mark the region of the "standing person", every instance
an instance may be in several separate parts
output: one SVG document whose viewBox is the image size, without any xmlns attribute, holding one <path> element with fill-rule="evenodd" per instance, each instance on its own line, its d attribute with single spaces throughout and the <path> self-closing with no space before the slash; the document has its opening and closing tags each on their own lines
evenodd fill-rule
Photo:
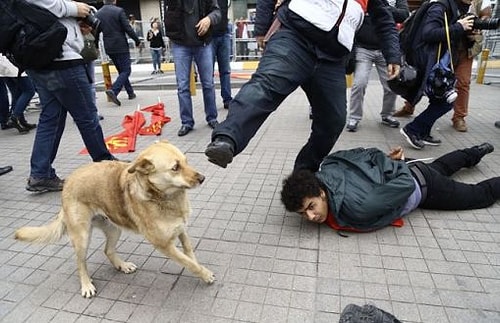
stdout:
<svg viewBox="0 0 500 323">
<path fill-rule="evenodd" d="M 110 58 L 115 66 L 119 74 L 112 86 L 111 90 L 106 90 L 106 94 L 112 102 L 119 106 L 122 104 L 117 97 L 124 87 L 130 99 L 135 99 L 136 95 L 130 82 L 129 77 L 131 73 L 131 60 L 130 51 L 126 34 L 135 41 L 135 45 L 139 46 L 141 42 L 136 33 L 132 28 L 128 20 L 123 8 L 116 6 L 116 0 L 103 0 L 104 6 L 97 11 L 96 16 L 101 22 L 97 37 L 98 37 L 101 31 L 103 35 L 104 46 L 106 53 Z"/>
<path fill-rule="evenodd" d="M 213 27 L 213 36 L 212 43 L 214 55 L 214 65 L 217 61 L 220 83 L 220 92 L 223 102 L 224 109 L 228 109 L 229 103 L 232 99 L 231 90 L 231 80 L 230 82 L 231 74 L 230 60 L 231 44 L 231 26 L 228 21 L 228 0 L 218 0 L 218 4 L 221 12 L 221 21 Z"/>
<path fill-rule="evenodd" d="M 11 63 L 5 56 L 0 55 L 0 78 L 2 78 L 7 86 L 11 94 L 11 107 L 10 114 L 8 118 L 8 124 L 11 126 L 16 128 L 20 134 L 26 134 L 31 130 L 36 128 L 36 124 L 31 124 L 26 121 L 24 113 L 27 107 L 35 93 L 34 85 L 28 75 L 23 72 L 18 78 L 18 68 Z"/>
<path fill-rule="evenodd" d="M 31 168 L 26 190 L 34 192 L 61 191 L 64 181 L 58 177 L 52 165 L 56 157 L 62 135 L 65 127 L 67 114 L 69 112 L 76 124 L 87 149 L 94 162 L 105 160 L 117 160 L 106 147 L 101 126 L 98 119 L 97 110 L 93 102 L 91 86 L 80 51 L 83 49 L 83 38 L 76 17 L 87 17 L 91 12 L 91 7 L 87 4 L 80 2 L 61 0 L 26 0 L 35 5 L 45 8 L 58 17 L 60 22 L 70 31 L 62 47 L 63 53 L 62 58 L 57 58 L 47 67 L 41 70 L 28 70 L 28 75 L 32 78 L 40 97 L 40 101 L 42 106 L 31 156 Z"/>
<path fill-rule="evenodd" d="M 192 130 L 195 124 L 193 113 L 192 101 L 189 86 L 191 65 L 194 60 L 198 69 L 199 77 L 202 87 L 206 121 L 212 129 L 218 124 L 215 98 L 213 54 L 211 43 L 213 26 L 221 20 L 221 14 L 216 0 L 188 0 L 184 1 L 175 1 L 167 2 L 168 6 L 165 21 L 166 35 L 172 40 L 172 48 L 178 92 L 180 115 L 182 124 L 177 136 L 185 136 Z"/>
<path fill-rule="evenodd" d="M 374 23 L 371 15 L 366 14 L 360 29 L 356 34 L 354 49 L 356 63 L 353 84 L 351 90 L 349 117 L 347 125 L 347 130 L 353 132 L 357 131 L 359 123 L 362 119 L 363 113 L 364 97 L 373 65 L 375 65 L 383 91 L 382 109 L 380 113 L 382 124 L 394 128 L 398 128 L 400 124 L 393 116 L 397 94 L 391 91 L 387 83 L 387 64 L 382 53 L 379 38 L 374 27 Z M 407 0 L 393 0 L 388 1 L 393 18 L 396 23 L 402 23 L 409 16 L 409 12 Z"/>
<path fill-rule="evenodd" d="M 163 71 L 161 69 L 162 55 L 162 51 L 164 51 L 166 47 L 164 42 L 162 33 L 159 29 L 159 24 L 156 20 L 151 23 L 151 28 L 147 34 L 147 39 L 150 43 L 150 49 L 152 58 L 153 70 L 152 74 L 156 74 L 160 73 L 163 74 Z"/>
<path fill-rule="evenodd" d="M 315 173 L 308 170 L 301 170 L 294 172 L 283 181 L 283 189 L 281 193 L 281 199 L 287 210 L 299 213 L 311 222 L 324 223 L 336 230 L 364 232 L 372 231 L 389 225 L 400 226 L 404 224 L 399 220 L 417 208 L 436 210 L 467 210 L 485 208 L 493 204 L 500 199 L 500 177 L 489 178 L 476 184 L 458 182 L 449 177 L 463 168 L 470 168 L 478 164 L 485 155 L 493 152 L 494 148 L 489 142 L 480 145 L 447 153 L 428 164 L 418 161 L 406 163 L 400 147 L 392 150 L 389 156 L 375 148 L 359 148 L 335 152 L 325 158 L 319 171 Z"/>
<path fill-rule="evenodd" d="M 454 129 L 459 132 L 465 132 L 468 130 L 465 118 L 468 114 L 469 96 L 472 68 L 474 57 L 481 53 L 482 49 L 482 30 L 472 30 L 471 32 L 465 33 L 458 47 L 458 61 L 455 70 L 455 74 L 457 81 L 456 88 L 458 96 L 453 105 L 454 112 L 451 120 Z M 468 11 L 481 19 L 485 19 L 491 17 L 492 11 L 490 0 L 473 0 Z"/>
<path fill-rule="evenodd" d="M 471 0 L 447 0 L 432 2 L 423 19 L 422 24 L 414 38 L 411 48 L 415 48 L 414 55 L 414 62 L 408 62 L 415 66 L 421 73 L 420 85 L 416 89 L 412 89 L 406 98 L 412 106 L 416 105 L 423 95 L 432 67 L 436 64 L 437 54 L 441 47 L 439 60 L 449 54 L 447 50 L 447 36 L 445 22 L 445 11 L 447 15 L 451 45 L 451 53 L 453 57 L 453 62 L 457 62 L 458 49 L 466 32 L 472 30 L 473 16 L 464 16 L 468 11 Z M 430 94 L 428 107 L 399 131 L 405 140 L 415 149 L 422 149 L 426 145 L 437 146 L 442 142 L 431 135 L 431 128 L 437 120 L 453 108 L 453 103 L 442 97 Z M 427 87 L 432 90 L 433 86 Z"/>
<path fill-rule="evenodd" d="M 295 169 L 307 168 L 313 171 L 317 170 L 321 161 L 330 151 L 345 126 L 346 116 L 346 100 L 345 57 L 352 48 L 355 32 L 361 25 L 365 10 L 371 14 L 382 43 L 382 51 L 388 64 L 387 69 L 389 78 L 394 78 L 399 72 L 400 56 L 398 36 L 389 6 L 384 0 L 370 0 L 365 8 L 355 1 L 345 1 L 345 13 L 343 17 L 333 2 L 329 0 L 311 2 L 306 0 L 294 0 L 279 6 L 276 16 L 282 26 L 269 38 L 257 70 L 230 103 L 228 117 L 212 133 L 212 141 L 204 151 L 210 162 L 225 168 L 235 155 L 241 153 L 269 115 L 276 110 L 283 100 L 299 86 L 304 90 L 311 106 L 313 118 L 309 140 L 301 150 L 295 161 Z M 266 33 L 271 25 L 275 8 L 275 0 L 262 0 L 257 2 L 257 8 L 255 32 L 258 41 L 262 42 Z"/>
</svg>

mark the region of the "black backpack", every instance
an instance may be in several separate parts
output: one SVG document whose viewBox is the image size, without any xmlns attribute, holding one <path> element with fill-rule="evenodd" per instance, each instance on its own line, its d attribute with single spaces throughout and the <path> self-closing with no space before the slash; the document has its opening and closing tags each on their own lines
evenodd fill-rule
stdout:
<svg viewBox="0 0 500 323">
<path fill-rule="evenodd" d="M 65 26 L 60 23 L 57 17 L 48 10 L 22 0 L 0 0 L 0 43 L 0 53 L 4 54 L 11 62 L 19 68 L 20 72 L 27 69 L 42 69 L 48 65 L 56 58 L 62 57 L 62 47 L 67 35 L 67 30 Z"/>
<path fill-rule="evenodd" d="M 442 3 L 446 6 L 448 1 L 444 0 L 436 0 L 432 1 L 428 0 L 424 0 L 421 4 L 419 8 L 412 12 L 408 18 L 403 22 L 403 27 L 399 33 L 401 50 L 405 57 L 407 62 L 410 64 L 414 63 L 412 54 L 413 54 L 416 48 L 412 48 L 413 41 L 415 40 L 418 30 L 422 30 L 422 21 L 425 16 L 428 9 L 433 3 L 438 2 Z"/>
</svg>

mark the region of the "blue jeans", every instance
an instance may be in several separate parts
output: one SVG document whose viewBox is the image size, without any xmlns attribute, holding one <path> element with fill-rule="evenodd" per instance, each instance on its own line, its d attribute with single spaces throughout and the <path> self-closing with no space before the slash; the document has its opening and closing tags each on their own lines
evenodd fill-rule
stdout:
<svg viewBox="0 0 500 323">
<path fill-rule="evenodd" d="M 91 89 L 93 101 L 94 105 L 96 105 L 96 93 L 95 74 L 95 61 L 91 61 L 84 64 L 89 80 L 91 84 Z"/>
<path fill-rule="evenodd" d="M 257 70 L 249 81 L 244 85 L 231 102 L 226 120 L 219 125 L 212 133 L 212 139 L 220 135 L 228 136 L 235 142 L 235 155 L 241 153 L 269 115 L 278 108 L 285 98 L 299 86 L 304 90 L 311 106 L 313 117 L 310 137 L 297 156 L 295 162 L 295 169 L 309 169 L 316 172 L 323 158 L 329 153 L 344 128 L 346 116 L 346 91 L 345 68 L 344 63 L 320 59 L 318 53 L 313 45 L 290 29 L 282 28 L 271 38 L 267 44 Z"/>
<path fill-rule="evenodd" d="M 213 72 L 213 61 L 212 46 L 210 45 L 193 47 L 180 45 L 173 43 L 172 47 L 177 85 L 178 89 L 178 95 L 180 114 L 182 125 L 190 128 L 194 127 L 195 122 L 193 118 L 192 102 L 189 85 L 190 70 L 194 58 L 194 60 L 198 68 L 199 78 L 202 84 L 203 99 L 206 118 L 206 122 L 217 121 L 217 112 L 215 100 L 215 92 Z"/>
<path fill-rule="evenodd" d="M 116 96 L 121 92 L 123 86 L 125 89 L 129 96 L 134 93 L 134 91 L 129 80 L 129 77 L 131 73 L 131 61 L 130 54 L 128 51 L 127 53 L 111 54 L 107 54 L 113 62 L 119 74 L 115 81 L 112 85 L 112 89 Z"/>
<path fill-rule="evenodd" d="M 31 80 L 28 76 L 18 77 L 9 77 L 4 79 L 11 93 L 12 99 L 11 110 L 11 114 L 17 117 L 23 117 L 25 109 L 31 100 L 35 93 L 35 89 L 33 84 Z"/>
<path fill-rule="evenodd" d="M 59 70 L 29 70 L 28 73 L 35 84 L 40 97 L 42 108 L 39 119 L 31 157 L 31 171 L 30 176 L 36 178 L 53 178 L 56 174 L 52 164 L 56 156 L 65 125 L 68 111 L 76 124 L 86 147 L 93 161 L 114 159 L 105 144 L 102 129 L 99 123 L 96 106 L 93 102 L 90 82 L 83 64 L 77 66 Z"/>
<path fill-rule="evenodd" d="M 358 121 L 362 119 L 363 113 L 364 97 L 370 76 L 371 70 L 374 63 L 383 89 L 383 94 L 382 109 L 380 113 L 381 117 L 386 117 L 391 116 L 394 112 L 397 95 L 391 91 L 387 83 L 388 78 L 387 73 L 387 64 L 384 58 L 381 50 L 373 50 L 360 47 L 355 47 L 356 63 L 353 83 L 351 91 L 350 106 L 350 118 Z"/>
<path fill-rule="evenodd" d="M 222 99 L 224 103 L 228 102 L 232 100 L 231 89 L 231 81 L 230 83 L 231 69 L 230 67 L 231 35 L 227 33 L 221 36 L 213 36 L 212 43 L 214 55 L 214 65 L 217 61 L 219 74 L 221 90 L 220 90 Z"/>
<path fill-rule="evenodd" d="M 420 138 L 424 138 L 429 135 L 430 135 L 432 127 L 437 120 L 453 108 L 453 103 L 448 103 L 444 101 L 431 98 L 429 98 L 429 103 L 428 107 L 417 116 L 412 122 L 408 123 L 405 127 L 409 132 L 416 135 Z"/>
<path fill-rule="evenodd" d="M 154 71 L 160 70 L 161 68 L 161 56 L 162 48 L 151 48 L 150 50 L 152 58 L 152 62 Z"/>
</svg>

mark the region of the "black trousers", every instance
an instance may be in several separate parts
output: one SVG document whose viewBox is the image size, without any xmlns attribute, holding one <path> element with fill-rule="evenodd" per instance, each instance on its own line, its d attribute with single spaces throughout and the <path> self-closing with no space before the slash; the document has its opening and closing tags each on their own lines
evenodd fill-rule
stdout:
<svg viewBox="0 0 500 323">
<path fill-rule="evenodd" d="M 448 177 L 462 168 L 475 166 L 480 161 L 483 156 L 476 147 L 466 149 L 454 151 L 443 156 L 428 164 L 419 165 L 427 184 L 427 198 L 418 206 L 424 209 L 447 210 L 464 210 L 484 208 L 489 206 L 496 202 L 500 197 L 500 177 L 495 177 L 476 184 L 469 184 L 458 182 Z"/>
</svg>

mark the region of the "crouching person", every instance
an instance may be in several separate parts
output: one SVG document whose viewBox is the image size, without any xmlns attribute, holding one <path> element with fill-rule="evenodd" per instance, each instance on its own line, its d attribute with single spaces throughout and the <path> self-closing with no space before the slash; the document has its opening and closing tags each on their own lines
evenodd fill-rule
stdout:
<svg viewBox="0 0 500 323">
<path fill-rule="evenodd" d="M 491 205 L 500 198 L 500 177 L 491 178 L 476 184 L 468 184 L 455 181 L 448 177 L 462 168 L 475 166 L 487 154 L 495 149 L 489 142 L 473 147 L 454 151 L 444 155 L 430 163 L 414 160 L 405 160 L 401 148 L 393 149 L 388 156 L 377 148 L 359 148 L 332 153 L 324 159 L 317 173 L 306 170 L 297 170 L 284 180 L 281 199 L 287 210 L 303 215 L 307 220 L 318 223 L 325 223 L 337 230 L 363 232 L 372 231 L 389 225 L 402 226 L 401 218 L 417 208 L 440 210 L 462 210 L 484 208 Z"/>
</svg>

